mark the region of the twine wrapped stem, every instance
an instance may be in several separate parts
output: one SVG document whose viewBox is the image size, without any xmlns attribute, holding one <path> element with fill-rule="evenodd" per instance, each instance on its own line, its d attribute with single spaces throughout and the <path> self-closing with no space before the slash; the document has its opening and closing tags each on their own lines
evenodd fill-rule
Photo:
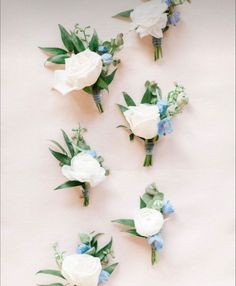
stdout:
<svg viewBox="0 0 236 286">
<path fill-rule="evenodd" d="M 155 49 L 154 53 L 154 57 L 155 61 L 161 58 L 162 56 L 162 38 L 157 38 L 153 37 L 152 39 L 153 45 Z"/>
</svg>

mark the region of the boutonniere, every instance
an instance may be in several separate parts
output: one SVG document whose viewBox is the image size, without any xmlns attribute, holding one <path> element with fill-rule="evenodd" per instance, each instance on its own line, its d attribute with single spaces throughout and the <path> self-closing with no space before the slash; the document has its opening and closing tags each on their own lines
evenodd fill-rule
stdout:
<svg viewBox="0 0 236 286">
<path fill-rule="evenodd" d="M 102 41 L 97 34 L 95 30 L 92 36 L 89 32 L 90 27 L 82 28 L 77 24 L 72 32 L 68 32 L 62 25 L 59 25 L 62 41 L 65 48 L 43 47 L 39 48 L 51 56 L 46 61 L 46 63 L 60 64 L 65 66 L 61 69 L 54 71 L 54 83 L 53 88 L 64 95 L 76 90 L 82 90 L 93 96 L 93 98 L 100 113 L 102 113 L 103 109 L 101 97 L 101 91 L 105 90 L 109 91 L 109 86 L 113 80 L 117 70 L 116 68 L 120 61 L 119 59 L 115 59 L 115 55 L 121 48 L 123 44 L 123 36 L 121 33 L 115 38 L 108 41 Z"/>
<path fill-rule="evenodd" d="M 162 250 L 164 245 L 163 239 L 161 235 L 161 231 L 168 215 L 174 212 L 174 208 L 169 201 L 165 201 L 163 193 L 159 192 L 155 184 L 154 183 L 146 188 L 146 192 L 140 199 L 140 208 L 136 215 L 134 219 L 122 219 L 114 220 L 113 222 L 126 226 L 130 227 L 126 232 L 130 234 L 146 240 L 151 248 L 151 260 L 153 265 L 158 262 L 158 251 Z"/>
<path fill-rule="evenodd" d="M 61 146 L 57 141 L 51 140 L 51 142 L 55 144 L 60 151 L 60 152 L 54 150 L 50 148 L 51 153 L 59 162 L 61 169 L 62 174 L 69 180 L 58 187 L 55 190 L 79 186 L 82 188 L 82 192 L 84 201 L 84 206 L 89 206 L 89 193 L 90 187 L 94 187 L 101 183 L 110 172 L 103 167 L 103 157 L 97 155 L 96 151 L 92 150 L 85 140 L 83 136 L 84 132 L 86 132 L 86 129 L 80 127 L 77 129 L 73 129 L 73 133 L 72 138 L 68 136 L 65 131 L 62 130 L 64 140 L 68 150 Z"/>
<path fill-rule="evenodd" d="M 53 276 L 63 281 L 62 283 L 54 283 L 49 286 L 62 286 L 66 285 L 77 286 L 97 286 L 98 284 L 102 284 L 108 281 L 111 275 L 119 263 L 109 264 L 110 257 L 114 258 L 113 257 L 112 244 L 112 240 L 102 248 L 98 249 L 98 238 L 101 234 L 92 233 L 88 234 L 81 234 L 80 237 L 81 242 L 78 245 L 74 254 L 70 255 L 65 255 L 65 252 L 61 252 L 58 248 L 57 243 L 53 247 L 55 260 L 59 270 L 44 269 L 36 273 L 39 274 L 45 274 Z"/>
<path fill-rule="evenodd" d="M 145 145 L 146 157 L 145 156 L 144 166 L 152 166 L 152 158 L 154 146 L 159 139 L 167 134 L 171 134 L 173 130 L 172 121 L 172 117 L 182 112 L 183 108 L 188 102 L 188 98 L 185 93 L 184 87 L 177 84 L 175 84 L 175 89 L 169 92 L 165 100 L 163 97 L 161 89 L 156 82 L 147 81 L 145 85 L 146 90 L 140 104 L 136 104 L 132 98 L 127 93 L 123 93 L 127 107 L 122 105 L 118 104 L 120 110 L 123 114 L 129 126 L 119 125 L 118 128 L 124 128 L 130 132 L 130 140 L 132 141 L 135 136 L 144 141 Z"/>
<path fill-rule="evenodd" d="M 162 57 L 162 39 L 166 31 L 172 26 L 176 26 L 180 19 L 180 12 L 176 11 L 176 7 L 186 2 L 190 2 L 190 0 L 151 0 L 140 5 L 134 9 L 122 12 L 113 17 L 121 17 L 130 18 L 132 22 L 131 26 L 131 30 L 135 30 L 139 35 L 142 38 L 146 36 L 152 36 L 152 41 L 154 48 L 154 57 L 155 61 Z"/>
</svg>

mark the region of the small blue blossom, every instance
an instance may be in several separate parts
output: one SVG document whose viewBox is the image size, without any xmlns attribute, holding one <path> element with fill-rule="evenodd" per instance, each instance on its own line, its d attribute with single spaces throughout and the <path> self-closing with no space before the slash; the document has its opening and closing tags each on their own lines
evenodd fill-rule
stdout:
<svg viewBox="0 0 236 286">
<path fill-rule="evenodd" d="M 99 54 L 104 54 L 108 52 L 108 50 L 105 46 L 101 45 L 102 46 L 99 46 L 97 51 L 98 51 Z"/>
<path fill-rule="evenodd" d="M 106 53 L 102 55 L 102 57 L 104 64 L 108 65 L 112 63 L 113 61 L 113 56 L 111 55 L 112 54 Z"/>
<path fill-rule="evenodd" d="M 90 150 L 86 151 L 86 153 L 87 154 L 93 157 L 94 158 L 98 157 L 97 156 L 97 154 L 95 150 Z"/>
<path fill-rule="evenodd" d="M 172 133 L 173 131 L 172 123 L 170 119 L 168 118 L 164 118 L 166 119 L 162 119 L 158 124 L 158 135 L 161 136 Z"/>
<path fill-rule="evenodd" d="M 168 16 L 168 24 L 170 25 L 174 25 L 175 27 L 180 20 L 180 12 L 174 11 L 174 13 L 172 15 Z"/>
<path fill-rule="evenodd" d="M 80 243 L 77 248 L 76 251 L 77 254 L 83 254 L 87 252 L 87 251 L 91 249 L 91 247 L 90 246 L 83 243 Z"/>
<path fill-rule="evenodd" d="M 164 116 L 166 116 L 166 113 L 169 106 L 169 103 L 167 101 L 163 100 L 159 100 L 157 104 L 158 106 L 161 117 Z"/>
<path fill-rule="evenodd" d="M 102 270 L 99 277 L 99 284 L 101 284 L 107 282 L 109 280 L 110 274 L 106 271 Z"/>
<path fill-rule="evenodd" d="M 169 7 L 172 3 L 172 0 L 165 0 L 165 2 Z"/>
<path fill-rule="evenodd" d="M 169 214 L 174 213 L 175 210 L 174 209 L 171 203 L 169 202 L 171 201 L 167 201 L 166 203 L 165 201 L 164 207 L 163 205 L 162 210 L 163 214 Z"/>
<path fill-rule="evenodd" d="M 158 234 L 153 236 L 152 236 L 148 238 L 148 243 L 153 246 L 156 250 L 161 250 L 163 248 L 164 244 L 164 242 L 160 234 Z"/>
</svg>

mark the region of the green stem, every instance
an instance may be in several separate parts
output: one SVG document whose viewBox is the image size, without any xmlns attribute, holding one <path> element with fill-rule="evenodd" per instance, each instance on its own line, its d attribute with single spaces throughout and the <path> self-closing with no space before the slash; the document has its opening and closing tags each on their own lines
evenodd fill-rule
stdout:
<svg viewBox="0 0 236 286">
<path fill-rule="evenodd" d="M 156 61 L 161 58 L 162 58 L 163 53 L 162 52 L 162 38 L 157 38 L 153 37 L 152 42 L 153 40 L 154 52 L 154 60 Z"/>
<path fill-rule="evenodd" d="M 84 201 L 83 206 L 86 207 L 89 205 L 89 189 L 87 185 L 85 184 L 84 184 L 82 192 L 83 193 L 83 197 Z"/>
<path fill-rule="evenodd" d="M 158 254 L 157 250 L 153 247 L 152 246 L 151 251 L 152 252 L 151 257 L 152 265 L 156 264 L 158 261 Z"/>
<path fill-rule="evenodd" d="M 100 92 L 95 90 L 93 93 L 93 98 L 95 103 L 97 107 L 99 112 L 102 113 L 104 112 L 102 104 Z"/>
<path fill-rule="evenodd" d="M 143 166 L 145 167 L 152 166 L 152 160 L 154 144 L 153 140 L 145 140 L 145 148 L 146 154 Z"/>
</svg>

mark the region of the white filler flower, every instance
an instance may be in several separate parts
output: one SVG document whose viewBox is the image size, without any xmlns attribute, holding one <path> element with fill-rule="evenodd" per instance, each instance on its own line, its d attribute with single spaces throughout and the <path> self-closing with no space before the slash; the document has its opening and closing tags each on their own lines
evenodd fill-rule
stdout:
<svg viewBox="0 0 236 286">
<path fill-rule="evenodd" d="M 66 256 L 63 261 L 62 266 L 62 274 L 69 283 L 70 286 L 97 286 L 98 284 L 99 278 L 102 268 L 101 264 L 100 259 L 89 255 L 83 254 L 84 255 L 77 254 L 73 254 L 75 255 Z"/>
<path fill-rule="evenodd" d="M 151 139 L 157 136 L 157 126 L 160 119 L 159 111 L 157 105 L 143 104 L 141 104 L 137 106 L 130 106 L 128 110 L 124 112 L 124 115 L 126 119 L 130 126 L 130 128 L 135 135 L 146 139 Z"/>
<path fill-rule="evenodd" d="M 150 35 L 156 38 L 162 38 L 163 34 L 162 29 L 166 27 L 168 18 L 166 13 L 165 13 L 168 8 L 168 6 L 165 2 L 164 0 L 153 0 L 144 3 L 135 8 L 133 12 L 132 12 L 130 16 L 133 23 L 131 25 L 131 29 L 135 29 L 138 34 L 139 32 L 140 38 Z"/>
<path fill-rule="evenodd" d="M 135 222 L 135 227 L 138 234 L 145 237 L 149 237 L 159 233 L 162 227 L 163 227 L 164 221 L 163 215 L 159 211 L 149 208 L 142 208 L 144 209 L 140 209 L 134 220 Z"/>
<path fill-rule="evenodd" d="M 104 180 L 106 171 L 103 167 L 101 167 L 98 161 L 90 155 L 85 153 L 80 153 L 71 159 L 71 166 L 65 165 L 62 168 L 62 174 L 68 179 L 72 181 L 77 180 L 81 182 L 85 182 L 89 183 L 92 187 L 94 187 Z"/>
<path fill-rule="evenodd" d="M 84 51 L 75 55 L 73 55 L 69 58 L 65 60 L 65 70 L 59 70 L 55 71 L 54 76 L 55 80 L 53 88 L 60 92 L 60 93 L 64 95 L 72 91 L 77 90 L 81 90 L 86 87 L 93 85 L 98 79 L 102 71 L 102 67 L 103 65 L 101 56 L 96 53 L 91 51 L 88 49 Z"/>
</svg>

